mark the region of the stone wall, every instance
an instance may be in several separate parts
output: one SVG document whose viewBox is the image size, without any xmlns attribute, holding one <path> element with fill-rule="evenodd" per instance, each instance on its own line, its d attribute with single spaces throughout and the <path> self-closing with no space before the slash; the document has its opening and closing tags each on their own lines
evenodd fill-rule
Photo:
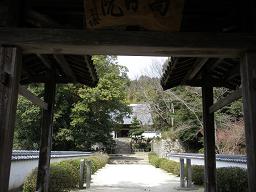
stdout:
<svg viewBox="0 0 256 192">
<path fill-rule="evenodd" d="M 170 140 L 153 140 L 152 143 L 152 147 L 151 151 L 155 152 L 156 153 L 160 156 L 163 157 L 165 157 L 167 153 L 174 152 L 178 153 L 183 152 L 184 152 L 184 150 L 182 146 L 180 144 L 178 140 L 172 141 L 174 140 L 168 139 Z"/>
</svg>

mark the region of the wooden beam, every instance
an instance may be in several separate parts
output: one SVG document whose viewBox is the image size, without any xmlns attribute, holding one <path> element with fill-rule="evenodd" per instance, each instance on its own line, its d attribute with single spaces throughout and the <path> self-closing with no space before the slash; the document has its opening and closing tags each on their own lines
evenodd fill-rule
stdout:
<svg viewBox="0 0 256 192">
<path fill-rule="evenodd" d="M 240 75 L 240 64 L 238 63 L 239 64 L 235 65 L 236 66 L 232 68 L 226 76 L 225 81 L 229 81 L 233 79 L 235 77 Z"/>
<path fill-rule="evenodd" d="M 46 55 L 37 54 L 38 57 L 42 62 L 45 66 L 46 67 L 49 69 L 52 69 L 51 63 L 47 57 Z"/>
<path fill-rule="evenodd" d="M 20 49 L 13 47 L 1 47 L 0 50 L 0 192 L 6 192 L 8 191 L 10 171 L 13 141 L 15 122 L 18 93 L 19 82 L 21 70 L 22 60 L 22 54 Z"/>
<path fill-rule="evenodd" d="M 45 83 L 47 82 L 47 78 L 46 80 L 45 75 L 38 75 L 36 76 L 31 76 L 28 78 L 20 80 L 20 84 L 22 85 L 26 85 L 32 83 Z M 61 83 L 65 84 L 70 83 L 71 80 L 63 76 L 57 76 L 56 79 L 56 83 Z M 85 79 L 86 81 L 87 79 L 89 83 L 90 78 L 89 80 L 86 76 Z"/>
<path fill-rule="evenodd" d="M 70 66 L 70 65 L 66 59 L 65 59 L 64 55 L 59 55 L 55 54 L 54 57 L 58 63 L 63 72 L 67 77 L 72 78 L 70 79 L 74 82 L 76 81 L 76 77 L 73 72 Z"/>
<path fill-rule="evenodd" d="M 92 68 L 93 62 L 92 57 L 87 55 L 86 57 L 85 55 L 85 61 L 89 70 L 89 74 L 90 73 L 94 83 L 97 83 L 98 82 L 98 78 L 96 73 L 98 73 Z"/>
<path fill-rule="evenodd" d="M 171 57 L 169 61 L 168 62 L 168 63 L 165 67 L 164 71 L 168 71 L 167 70 L 170 72 L 175 68 L 178 62 L 179 58 L 175 57 Z M 165 86 L 171 77 L 169 76 L 171 75 L 166 75 L 168 76 L 164 79 L 163 83 Z"/>
<path fill-rule="evenodd" d="M 256 190 L 256 184 L 255 186 L 256 180 L 256 88 L 255 84 L 256 80 L 256 64 L 255 66 L 256 58 L 256 52 L 252 52 L 252 53 L 246 52 L 241 60 L 241 72 L 242 84 L 243 106 L 244 111 L 245 131 L 246 140 L 247 158 L 248 183 L 249 188 L 249 192 L 255 192 Z"/>
<path fill-rule="evenodd" d="M 27 99 L 34 104 L 46 110 L 47 110 L 48 106 L 48 104 L 32 93 L 23 86 L 19 86 L 19 94 L 26 98 Z"/>
<path fill-rule="evenodd" d="M 211 106 L 210 105 L 209 112 L 212 113 L 213 113 L 220 109 L 224 107 L 241 98 L 242 96 L 242 91 L 240 87 L 239 89 L 234 91 L 230 94 L 224 98 L 221 99 L 215 103 Z"/>
<path fill-rule="evenodd" d="M 210 67 L 209 71 L 211 71 L 215 69 L 223 60 L 223 58 L 215 58 L 212 62 L 214 63 L 210 64 L 212 65 L 208 67 Z"/>
<path fill-rule="evenodd" d="M 216 163 L 215 144 L 215 137 L 214 118 L 214 114 L 209 112 L 210 105 L 211 107 L 213 103 L 213 87 L 208 85 L 206 85 L 202 87 L 203 112 L 203 116 L 204 136 L 204 148 L 205 168 L 205 192 L 216 192 Z M 207 73 L 206 69 L 203 74 L 203 78 L 206 82 L 208 80 Z"/>
<path fill-rule="evenodd" d="M 22 28 L 16 29 L 4 28 L 0 28 L 0 44 L 10 44 L 19 46 L 23 49 L 24 53 L 55 54 L 95 55 L 97 54 L 112 55 L 121 55 L 170 56 L 203 57 L 240 57 L 241 53 L 249 49 L 255 50 L 256 46 L 256 34 L 240 34 L 234 33 L 230 34 L 226 33 L 217 34 L 211 33 L 185 33 L 180 32 L 172 33 L 157 32 L 111 31 L 94 31 L 76 30 L 54 29 L 26 29 Z"/>
<path fill-rule="evenodd" d="M 48 109 L 43 111 L 41 129 L 41 140 L 39 158 L 38 170 L 37 181 L 37 188 L 36 186 L 37 191 L 48 192 L 49 182 L 50 162 L 50 158 L 52 142 L 53 124 L 54 106 L 56 90 L 55 74 L 52 73 L 54 72 L 49 71 L 48 75 L 48 81 L 45 85 L 45 94 L 44 99 L 46 100 L 44 101 L 48 103 Z"/>
<path fill-rule="evenodd" d="M 205 82 L 201 79 L 195 79 L 197 80 L 192 80 L 189 82 L 185 84 L 190 86 L 197 87 L 201 87 L 205 85 L 206 84 L 213 87 L 225 87 L 229 89 L 234 90 L 235 88 L 231 86 L 227 85 L 227 83 L 221 80 L 211 79 L 210 79 L 206 82 Z"/>
<path fill-rule="evenodd" d="M 46 15 L 44 15 L 36 11 L 32 10 L 28 10 L 27 12 L 26 10 L 26 22 L 27 22 L 33 25 L 34 26 L 43 28 L 48 27 L 55 28 L 53 27 L 57 28 L 60 28 L 61 26 L 60 24 L 56 22 L 52 19 Z"/>
<path fill-rule="evenodd" d="M 196 62 L 193 66 L 191 70 L 187 73 L 183 80 L 183 83 L 186 83 L 184 82 L 189 81 L 193 79 L 199 72 L 209 59 L 210 58 L 198 58 Z"/>
</svg>

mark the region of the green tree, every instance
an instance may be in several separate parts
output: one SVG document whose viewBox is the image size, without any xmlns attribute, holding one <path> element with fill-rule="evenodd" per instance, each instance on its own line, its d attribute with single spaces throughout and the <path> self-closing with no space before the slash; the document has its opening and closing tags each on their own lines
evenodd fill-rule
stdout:
<svg viewBox="0 0 256 192">
<path fill-rule="evenodd" d="M 129 135 L 130 137 L 134 136 L 136 137 L 141 136 L 144 132 L 143 128 L 142 127 L 141 123 L 136 117 L 134 118 L 133 118 L 130 126 Z"/>
<path fill-rule="evenodd" d="M 34 105 L 24 98 L 19 96 L 17 110 L 16 122 L 16 126 L 14 136 L 14 148 L 17 149 L 37 149 L 39 148 L 40 136 L 40 116 L 41 112 L 40 108 Z M 38 85 L 32 84 L 34 85 L 29 85 L 27 88 L 31 91 L 38 96 L 42 98 L 42 92 L 43 88 L 42 85 Z"/>
<path fill-rule="evenodd" d="M 124 67 L 117 65 L 115 57 L 103 56 L 97 56 L 93 58 L 98 70 L 98 74 L 100 78 L 97 88 L 80 87 L 78 91 L 78 95 L 80 99 L 74 106 L 72 110 L 72 122 L 71 122 L 73 133 L 74 133 L 75 143 L 78 148 L 83 148 L 88 149 L 94 144 L 99 142 L 106 146 L 113 142 L 110 133 L 123 119 L 124 115 L 125 115 L 129 112 L 129 108 L 126 102 L 126 94 L 125 90 L 129 81 L 127 77 L 127 71 Z"/>
<path fill-rule="evenodd" d="M 141 126 L 141 122 L 135 117 L 134 119 L 133 117 L 130 127 L 132 129 L 141 129 L 142 127 Z"/>
<path fill-rule="evenodd" d="M 81 85 L 71 85 L 73 84 L 61 85 L 61 84 L 57 86 L 57 90 L 55 106 L 54 119 L 53 141 L 53 149 L 56 150 L 75 150 L 76 148 L 75 144 L 74 143 L 74 137 L 72 131 L 72 126 L 70 125 L 72 120 L 71 118 L 72 110 L 76 102 L 78 102 L 80 98 L 77 91 Z"/>
<path fill-rule="evenodd" d="M 98 86 L 94 88 L 90 88 L 82 85 L 74 85 L 70 84 L 66 85 L 58 85 L 57 88 L 53 132 L 53 150 L 87 150 L 95 143 L 100 142 L 107 146 L 113 143 L 110 132 L 118 122 L 122 121 L 124 115 L 128 113 L 129 109 L 126 103 L 126 93 L 125 91 L 129 81 L 127 77 L 127 69 L 118 65 L 116 61 L 116 57 L 108 56 L 95 56 L 93 59 L 97 69 L 100 79 Z M 38 149 L 40 140 L 40 132 L 41 110 L 23 98 L 20 97 L 17 114 L 17 123 L 15 131 L 15 148 L 20 149 Z M 42 97 L 43 93 L 43 85 L 33 85 L 27 87 L 34 93 Z"/>
</svg>

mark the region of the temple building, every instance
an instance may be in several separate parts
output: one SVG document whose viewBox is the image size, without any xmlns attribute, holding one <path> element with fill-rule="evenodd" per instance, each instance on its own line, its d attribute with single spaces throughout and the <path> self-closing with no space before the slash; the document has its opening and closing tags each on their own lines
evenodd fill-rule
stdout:
<svg viewBox="0 0 256 192">
<path fill-rule="evenodd" d="M 113 137 L 117 138 L 122 137 L 128 137 L 129 135 L 129 131 L 133 122 L 135 119 L 139 121 L 141 126 L 146 129 L 150 129 L 152 127 L 153 123 L 152 114 L 151 116 L 150 108 L 149 104 L 130 104 L 129 106 L 131 107 L 132 113 L 129 115 L 123 118 L 123 122 L 119 128 L 115 131 L 113 131 Z"/>
</svg>

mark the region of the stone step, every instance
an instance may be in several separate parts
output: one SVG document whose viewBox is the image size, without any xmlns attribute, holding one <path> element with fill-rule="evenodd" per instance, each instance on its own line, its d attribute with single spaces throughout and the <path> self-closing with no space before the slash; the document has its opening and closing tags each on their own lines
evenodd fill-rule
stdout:
<svg viewBox="0 0 256 192">
<path fill-rule="evenodd" d="M 148 164 L 148 160 L 147 153 L 135 153 L 137 154 L 133 154 L 111 155 L 110 158 L 110 162 L 108 163 L 113 164 Z"/>
<path fill-rule="evenodd" d="M 129 138 L 117 138 L 115 139 L 116 143 L 116 148 L 115 152 L 118 154 L 130 154 L 131 152 L 131 139 Z"/>
</svg>

